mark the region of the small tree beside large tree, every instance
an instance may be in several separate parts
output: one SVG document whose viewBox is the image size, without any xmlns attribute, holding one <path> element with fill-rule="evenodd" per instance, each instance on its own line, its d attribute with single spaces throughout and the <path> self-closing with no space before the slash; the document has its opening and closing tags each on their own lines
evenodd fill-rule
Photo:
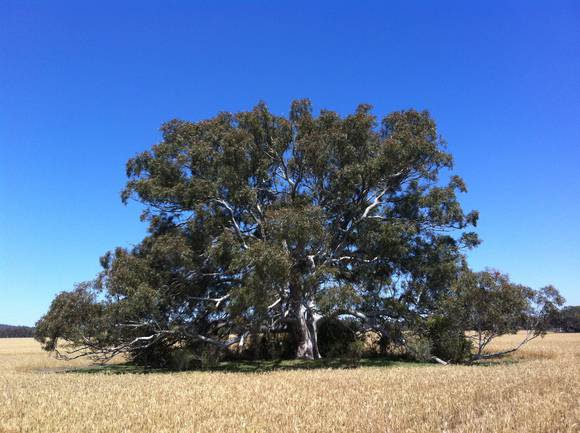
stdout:
<svg viewBox="0 0 580 433">
<path fill-rule="evenodd" d="M 471 341 L 474 351 L 468 358 L 472 361 L 476 361 L 499 357 L 515 352 L 525 344 L 534 339 L 545 335 L 564 300 L 557 290 L 552 286 L 547 286 L 538 290 L 510 281 L 509 276 L 496 270 L 488 270 L 476 273 L 467 269 L 462 271 L 453 285 L 453 290 L 447 300 L 443 303 L 445 316 L 451 318 L 457 328 L 466 331 L 467 339 Z M 489 350 L 490 344 L 497 337 L 507 334 L 514 334 L 521 330 L 526 331 L 519 343 L 510 348 L 498 350 Z"/>
</svg>

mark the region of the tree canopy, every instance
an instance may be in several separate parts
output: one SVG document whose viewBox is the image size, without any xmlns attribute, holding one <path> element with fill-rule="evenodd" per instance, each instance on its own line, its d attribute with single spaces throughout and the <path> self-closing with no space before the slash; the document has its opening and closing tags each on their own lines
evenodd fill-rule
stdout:
<svg viewBox="0 0 580 433">
<path fill-rule="evenodd" d="M 103 270 L 96 279 L 59 295 L 37 327 L 37 334 L 47 349 L 55 349 L 58 338 L 71 342 L 77 352 L 105 359 L 119 353 L 131 353 L 135 359 L 148 353 L 161 360 L 176 348 L 190 348 L 242 346 L 251 337 L 283 333 L 294 357 L 311 359 L 320 357 L 317 329 L 324 319 L 349 319 L 389 340 L 400 338 L 402 328 L 425 318 L 452 289 L 451 285 L 465 263 L 464 250 L 478 245 L 478 236 L 469 229 L 477 224 L 478 212 L 464 212 L 456 195 L 467 190 L 462 178 L 452 174 L 452 159 L 429 113 L 410 110 L 394 112 L 379 120 L 365 103 L 345 117 L 326 109 L 315 115 L 308 100 L 293 101 L 289 116 L 276 116 L 261 102 L 251 112 L 221 113 L 213 118 L 197 122 L 174 120 L 162 125 L 162 141 L 127 162 L 128 181 L 121 200 L 135 199 L 145 205 L 142 219 L 149 224 L 149 235 L 133 249 L 118 248 L 100 258 Z"/>
<path fill-rule="evenodd" d="M 532 339 L 545 335 L 558 313 L 558 308 L 564 303 L 564 299 L 553 286 L 547 286 L 537 290 L 511 281 L 509 276 L 496 270 L 488 270 L 476 273 L 465 268 L 453 283 L 451 295 L 440 304 L 444 316 L 451 318 L 457 328 L 462 332 L 468 330 L 467 336 L 474 346 L 473 360 L 486 359 L 513 352 Z M 494 338 L 506 334 L 514 334 L 520 330 L 526 331 L 520 343 L 514 347 L 498 352 L 485 351 Z"/>
</svg>

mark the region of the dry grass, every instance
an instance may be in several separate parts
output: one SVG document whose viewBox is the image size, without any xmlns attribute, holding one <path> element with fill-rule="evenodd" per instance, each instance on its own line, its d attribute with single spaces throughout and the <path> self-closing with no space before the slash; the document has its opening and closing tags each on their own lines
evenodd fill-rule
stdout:
<svg viewBox="0 0 580 433">
<path fill-rule="evenodd" d="M 0 432 L 69 432 L 73 433 L 94 432 L 348 432 L 512 432 L 551 433 L 580 431 L 580 334 L 550 334 L 545 339 L 533 341 L 514 357 L 518 362 L 486 366 L 445 366 L 366 368 L 351 370 L 304 370 L 252 374 L 197 372 L 162 374 L 128 374 L 122 375 L 74 373 L 59 374 L 47 371 L 64 364 L 41 353 L 36 342 L 26 339 L 0 340 Z M 496 347 L 507 346 L 518 337 L 508 336 L 497 342 Z M 76 366 L 87 361 L 77 361 Z"/>
</svg>

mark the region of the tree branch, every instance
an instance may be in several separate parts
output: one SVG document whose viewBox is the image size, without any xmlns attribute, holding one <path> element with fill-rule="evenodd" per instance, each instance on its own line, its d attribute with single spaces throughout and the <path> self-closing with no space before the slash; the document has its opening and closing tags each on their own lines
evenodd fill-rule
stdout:
<svg viewBox="0 0 580 433">
<path fill-rule="evenodd" d="M 242 245 L 243 249 L 248 249 L 248 246 L 245 241 L 242 232 L 238 223 L 235 217 L 234 211 L 228 202 L 222 199 L 211 199 L 220 204 L 229 212 L 231 221 L 234 226 L 235 231 Z"/>
</svg>

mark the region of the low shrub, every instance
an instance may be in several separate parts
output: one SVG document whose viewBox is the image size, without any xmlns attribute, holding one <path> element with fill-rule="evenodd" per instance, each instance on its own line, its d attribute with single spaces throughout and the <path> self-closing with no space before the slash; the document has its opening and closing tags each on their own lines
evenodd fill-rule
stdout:
<svg viewBox="0 0 580 433">
<path fill-rule="evenodd" d="M 463 362 L 470 358 L 472 345 L 470 341 L 466 338 L 464 330 L 459 327 L 449 317 L 436 316 L 428 319 L 426 326 L 426 335 L 431 343 L 431 354 L 446 361 L 456 363 Z"/>
<path fill-rule="evenodd" d="M 406 349 L 408 357 L 416 361 L 422 362 L 429 361 L 432 357 L 432 344 L 431 340 L 427 337 L 417 335 L 413 335 L 408 338 L 406 342 Z"/>
<path fill-rule="evenodd" d="M 357 342 L 356 329 L 357 324 L 352 321 L 345 321 L 333 318 L 323 320 L 319 323 L 318 332 L 318 344 L 319 350 L 322 356 L 332 358 L 346 356 L 351 349 L 351 345 Z M 361 353 L 363 348 L 361 344 Z"/>
</svg>

